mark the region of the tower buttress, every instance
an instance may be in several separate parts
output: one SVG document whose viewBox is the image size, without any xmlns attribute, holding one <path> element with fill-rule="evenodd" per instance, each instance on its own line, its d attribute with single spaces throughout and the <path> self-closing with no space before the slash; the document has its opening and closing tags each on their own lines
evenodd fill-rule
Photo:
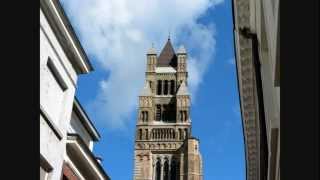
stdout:
<svg viewBox="0 0 320 180">
<path fill-rule="evenodd" d="M 147 82 L 149 85 L 151 89 L 151 93 L 155 94 L 155 72 L 157 60 L 157 55 L 156 51 L 154 47 L 152 47 L 148 50 L 147 55 L 147 61 L 146 74 L 146 78 Z"/>
<path fill-rule="evenodd" d="M 184 80 L 188 85 L 187 78 L 188 74 L 187 73 L 187 53 L 184 47 L 182 46 L 181 46 L 178 51 L 177 54 L 177 73 L 178 85 L 179 87 Z"/>
</svg>

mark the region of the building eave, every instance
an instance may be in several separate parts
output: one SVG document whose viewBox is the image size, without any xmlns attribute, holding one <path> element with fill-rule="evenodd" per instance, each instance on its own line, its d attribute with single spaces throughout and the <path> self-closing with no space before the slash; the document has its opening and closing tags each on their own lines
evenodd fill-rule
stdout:
<svg viewBox="0 0 320 180">
<path fill-rule="evenodd" d="M 73 108 L 75 112 L 78 116 L 80 121 L 85 128 L 87 130 L 94 141 L 99 141 L 100 137 L 101 137 L 98 131 L 95 127 L 91 120 L 90 119 L 86 112 L 81 105 L 76 96 L 74 99 L 74 104 Z"/>
<path fill-rule="evenodd" d="M 67 153 L 72 153 L 72 149 L 76 149 L 76 151 L 81 152 L 85 157 L 82 158 L 89 158 L 85 161 L 88 162 L 87 166 L 98 170 L 99 174 L 100 177 L 101 175 L 104 179 L 109 180 L 110 178 L 107 174 L 94 155 L 90 150 L 85 143 L 78 134 L 74 134 L 68 133 L 67 136 Z"/>
<path fill-rule="evenodd" d="M 250 28 L 250 0 L 233 0 L 232 6 L 234 27 L 234 43 L 236 63 L 237 79 L 241 113 L 243 128 L 244 141 L 245 147 L 246 169 L 246 180 L 252 180 L 259 179 L 260 168 L 259 161 L 259 141 L 258 136 L 259 130 L 259 126 L 257 125 L 258 117 L 255 88 L 255 81 L 253 73 L 254 73 L 253 65 L 251 40 L 244 37 L 239 32 L 239 30 L 245 27 Z"/>
<path fill-rule="evenodd" d="M 86 74 L 93 71 L 93 67 L 88 58 L 78 39 L 76 34 L 73 29 L 60 3 L 58 0 L 40 0 L 40 10 L 41 8 L 49 23 L 51 28 L 55 34 L 59 42 L 65 53 L 69 59 L 72 65 L 78 74 Z"/>
</svg>

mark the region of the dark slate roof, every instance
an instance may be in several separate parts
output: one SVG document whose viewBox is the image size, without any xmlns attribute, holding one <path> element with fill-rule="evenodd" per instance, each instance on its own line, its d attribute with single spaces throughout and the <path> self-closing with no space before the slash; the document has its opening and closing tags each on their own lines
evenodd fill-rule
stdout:
<svg viewBox="0 0 320 180">
<path fill-rule="evenodd" d="M 177 65 L 177 57 L 170 41 L 170 39 L 168 39 L 168 40 L 161 52 L 158 58 L 157 62 L 157 66 L 161 66 L 161 67 L 165 66 L 169 66 L 176 67 Z"/>
</svg>

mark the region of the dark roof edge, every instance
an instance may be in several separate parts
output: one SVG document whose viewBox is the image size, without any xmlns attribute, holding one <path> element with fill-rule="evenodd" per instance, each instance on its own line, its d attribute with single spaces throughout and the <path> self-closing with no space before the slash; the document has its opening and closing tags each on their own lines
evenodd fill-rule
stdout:
<svg viewBox="0 0 320 180">
<path fill-rule="evenodd" d="M 100 137 L 101 137 L 98 131 L 95 127 L 94 125 L 87 114 L 82 106 L 79 101 L 77 97 L 75 96 L 74 100 L 74 104 L 73 108 L 79 117 L 80 120 L 83 125 L 89 133 L 93 139 L 95 141 L 99 141 Z"/>
<path fill-rule="evenodd" d="M 198 141 L 199 142 L 200 142 L 199 138 L 192 136 L 187 139 L 194 139 Z"/>
<path fill-rule="evenodd" d="M 94 163 L 106 178 L 107 179 L 109 180 L 110 178 L 107 174 L 106 172 L 101 165 L 97 160 L 95 156 L 91 150 L 90 152 L 90 150 L 82 139 L 78 134 L 72 133 L 68 133 L 67 135 L 67 139 L 70 140 L 74 140 L 78 142 L 80 146 L 84 149 L 87 154 L 89 154 L 90 157 Z"/>
<path fill-rule="evenodd" d="M 63 8 L 58 0 L 40 0 L 40 8 L 44 11 L 42 11 L 46 17 L 60 44 L 69 58 L 72 65 L 79 74 L 84 74 L 94 70 L 92 65 L 87 56 L 74 30 L 71 25 L 71 24 L 66 15 Z M 63 43 L 65 40 L 68 44 L 68 35 L 64 34 L 65 30 L 61 27 L 64 27 L 67 31 L 67 32 L 70 36 L 75 46 L 75 49 L 71 48 L 67 49 L 67 44 Z M 75 58 L 80 57 L 76 55 L 78 51 L 79 54 L 81 59 L 85 65 L 88 70 L 84 69 L 82 64 L 74 59 Z M 59 18 L 61 19 L 63 23 L 59 22 L 56 18 L 57 16 L 54 11 L 53 9 L 55 9 L 58 13 Z M 49 3 L 52 2 L 53 6 Z"/>
</svg>

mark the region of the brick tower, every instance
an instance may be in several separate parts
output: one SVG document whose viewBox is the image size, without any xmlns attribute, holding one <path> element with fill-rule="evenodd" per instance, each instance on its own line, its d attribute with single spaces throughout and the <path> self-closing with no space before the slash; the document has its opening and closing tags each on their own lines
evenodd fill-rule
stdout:
<svg viewBox="0 0 320 180">
<path fill-rule="evenodd" d="M 157 56 L 156 50 L 152 47 L 147 53 L 147 64 L 145 76 L 146 79 L 144 87 L 139 97 L 139 111 L 136 126 L 135 146 L 134 157 L 134 180 L 202 180 L 202 162 L 201 155 L 199 151 L 199 140 L 191 136 L 190 101 L 190 96 L 188 90 L 187 53 L 184 47 L 180 47 L 176 54 L 169 38 L 159 56 Z"/>
</svg>

